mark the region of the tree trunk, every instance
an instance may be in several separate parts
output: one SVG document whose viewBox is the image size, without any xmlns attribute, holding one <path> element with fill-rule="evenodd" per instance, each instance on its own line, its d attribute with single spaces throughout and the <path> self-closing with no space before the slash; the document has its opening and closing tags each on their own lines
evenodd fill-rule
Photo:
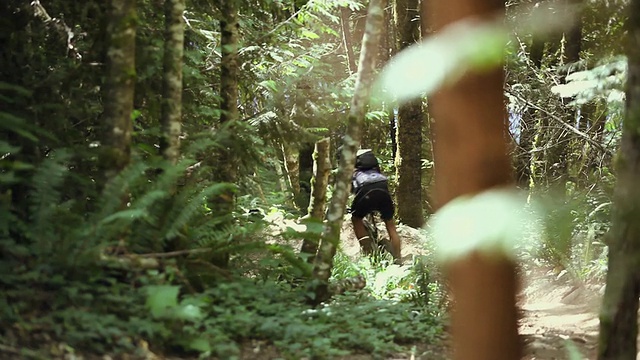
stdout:
<svg viewBox="0 0 640 360">
<path fill-rule="evenodd" d="M 380 63 L 379 67 L 382 68 L 396 52 L 396 31 L 393 31 L 392 27 L 393 23 L 393 9 L 391 6 L 387 6 L 389 1 L 385 0 L 383 6 L 385 8 L 384 13 L 384 32 L 382 36 L 381 43 Z M 391 102 L 385 104 L 385 108 L 387 112 L 388 126 L 389 131 L 388 134 L 391 146 L 391 152 L 394 165 L 397 153 L 397 125 L 395 109 L 395 105 Z"/>
<path fill-rule="evenodd" d="M 580 56 L 582 41 L 582 12 L 580 11 L 577 15 L 576 21 L 571 27 L 568 32 L 564 33 L 565 41 L 565 45 L 564 54 L 566 59 L 566 63 L 574 63 L 580 60 Z M 571 0 L 570 3 L 574 5 L 579 5 L 583 0 Z"/>
<path fill-rule="evenodd" d="M 314 146 L 311 142 L 302 144 L 300 149 L 298 152 L 299 176 L 300 186 L 300 195 L 297 204 L 303 215 L 306 215 L 310 204 L 311 186 L 311 182 L 313 175 L 313 170 L 314 162 L 313 158 L 314 150 Z"/>
<path fill-rule="evenodd" d="M 354 52 L 353 50 L 351 33 L 350 26 L 350 9 L 347 7 L 341 7 L 340 10 L 341 11 L 340 15 L 341 27 L 342 31 L 343 43 L 347 57 L 347 62 L 349 73 L 352 74 L 357 71 Z"/>
<path fill-rule="evenodd" d="M 311 192 L 310 203 L 308 213 L 310 220 L 318 223 L 322 223 L 324 216 L 329 175 L 331 171 L 330 150 L 330 139 L 326 138 L 316 142 L 313 156 L 314 160 L 313 173 L 313 177 L 311 181 Z M 303 241 L 301 253 L 312 255 L 316 254 L 318 246 L 317 238 L 308 238 Z M 313 255 L 307 258 L 309 263 L 313 262 Z"/>
<path fill-rule="evenodd" d="M 221 109 L 220 122 L 222 125 L 238 120 L 238 77 L 239 73 L 238 56 L 238 50 L 239 44 L 238 35 L 238 12 L 236 0 L 226 0 L 221 2 L 221 12 L 223 16 L 220 22 L 221 30 L 221 70 L 220 83 Z M 229 149 L 223 155 L 223 165 L 222 174 L 226 182 L 235 182 L 237 178 L 236 162 L 233 155 Z"/>
<path fill-rule="evenodd" d="M 492 70 L 485 69 L 481 72 L 468 72 L 459 81 L 444 88 L 430 98 L 431 111 L 435 119 L 435 160 L 438 165 L 436 175 L 436 206 L 440 207 L 459 196 L 476 194 L 491 188 L 512 186 L 511 165 L 504 129 L 505 112 L 503 94 L 504 71 L 500 65 Z M 516 282 L 515 264 L 510 260 L 497 254 L 492 259 L 475 253 L 468 256 L 446 264 L 452 292 L 456 300 L 451 327 L 453 337 L 454 359 L 497 360 L 511 360 L 520 358 L 515 300 Z M 456 21 L 472 15 L 492 19 L 496 12 L 504 11 L 504 1 L 459 0 L 430 2 L 433 25 L 436 30 Z"/>
<path fill-rule="evenodd" d="M 423 209 L 428 215 L 432 214 L 434 209 L 432 197 L 432 192 L 434 183 L 435 169 L 433 146 L 433 118 L 430 112 L 429 100 L 425 99 L 423 103 L 423 112 L 425 115 L 425 119 L 422 130 L 422 154 L 426 160 L 430 162 L 429 166 L 422 169 L 422 195 Z M 430 35 L 431 31 L 428 19 L 428 4 L 427 0 L 420 0 L 420 33 L 421 39 L 425 39 Z"/>
<path fill-rule="evenodd" d="M 105 174 L 107 179 L 116 175 L 129 164 L 131 155 L 132 116 L 135 84 L 135 47 L 136 25 L 137 20 L 135 6 L 135 0 L 111 0 L 110 5 L 107 32 L 109 37 L 107 53 L 107 72 L 106 89 L 104 101 L 104 118 L 107 128 L 106 141 L 108 145 L 103 158 L 103 165 L 106 169 Z"/>
<path fill-rule="evenodd" d="M 285 143 L 283 139 L 283 142 L 281 146 L 283 155 L 285 171 L 286 171 L 286 176 L 293 195 L 294 202 L 300 195 L 301 190 L 300 186 L 299 167 L 299 158 L 297 153 L 290 145 Z"/>
<path fill-rule="evenodd" d="M 185 4 L 184 0 L 165 0 L 165 37 L 164 60 L 163 87 L 163 98 L 161 120 L 163 131 L 161 145 L 161 150 L 164 158 L 174 164 L 177 163 L 180 152 L 180 142 L 182 103 L 182 68 L 184 45 L 184 30 L 183 13 L 185 9 Z"/>
<path fill-rule="evenodd" d="M 522 114 L 522 118 L 520 120 L 520 134 L 518 146 L 516 152 L 517 159 L 516 166 L 516 180 L 521 188 L 530 188 L 532 171 L 531 162 L 534 157 L 533 155 L 534 143 L 536 131 L 536 116 L 537 112 L 533 109 L 529 108 Z"/>
<path fill-rule="evenodd" d="M 422 227 L 424 221 L 422 203 L 421 160 L 422 156 L 422 125 L 424 121 L 424 117 L 421 98 L 401 105 L 398 110 L 397 135 L 397 153 L 395 158 L 397 183 L 396 194 L 397 215 L 399 221 L 409 226 L 416 228 Z M 397 48 L 401 51 L 417 42 L 420 37 L 419 7 L 419 0 L 395 0 L 395 23 L 399 36 Z"/>
<path fill-rule="evenodd" d="M 545 41 L 543 37 L 538 34 L 534 34 L 532 40 L 529 57 L 535 68 L 540 69 L 542 62 L 544 53 Z"/>
<path fill-rule="evenodd" d="M 321 238 L 320 247 L 314 263 L 313 277 L 317 282 L 313 302 L 318 303 L 327 299 L 330 295 L 328 284 L 332 269 L 334 256 L 340 239 L 340 231 L 344 216 L 344 212 L 350 189 L 352 176 L 355 164 L 355 156 L 361 137 L 361 129 L 366 112 L 374 77 L 374 72 L 379 41 L 382 35 L 384 14 L 383 16 L 382 0 L 370 0 L 359 64 L 354 93 L 348 118 L 347 131 L 343 139 L 343 145 L 334 192 L 329 207 L 326 224 Z"/>
<path fill-rule="evenodd" d="M 637 323 L 640 272 L 640 191 L 640 134 L 638 130 L 640 126 L 640 0 L 631 0 L 629 7 L 627 24 L 629 33 L 627 50 L 628 60 L 628 76 L 626 94 L 626 114 L 623 126 L 623 134 L 617 162 L 618 177 L 612 213 L 612 226 L 609 236 L 609 269 L 607 275 L 607 284 L 600 315 L 600 333 L 598 355 L 598 360 L 621 359 L 636 359 Z"/>
</svg>

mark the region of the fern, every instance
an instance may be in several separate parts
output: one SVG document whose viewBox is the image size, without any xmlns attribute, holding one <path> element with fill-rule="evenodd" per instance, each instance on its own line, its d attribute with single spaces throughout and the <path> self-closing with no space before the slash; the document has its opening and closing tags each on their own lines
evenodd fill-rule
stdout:
<svg viewBox="0 0 640 360">
<path fill-rule="evenodd" d="M 91 220 L 96 223 L 119 210 L 123 204 L 123 200 L 129 193 L 131 185 L 145 176 L 145 172 L 149 169 L 149 165 L 143 162 L 134 162 L 133 164 L 126 168 L 118 175 L 107 182 L 101 196 L 97 207 L 100 211 L 96 213 Z"/>
<path fill-rule="evenodd" d="M 61 150 L 49 155 L 49 156 L 36 170 L 31 178 L 32 190 L 29 196 L 31 217 L 28 219 L 30 224 L 26 236 L 35 242 L 35 249 L 44 254 L 51 253 L 55 247 L 56 238 L 56 234 L 54 226 L 56 224 L 55 217 L 58 210 L 56 206 L 60 203 L 61 195 L 60 189 L 68 173 L 67 161 L 71 156 L 66 152 Z"/>
<path fill-rule="evenodd" d="M 219 195 L 226 191 L 234 189 L 234 185 L 226 183 L 218 183 L 207 187 L 201 191 L 196 193 L 190 201 L 184 201 L 183 206 L 180 208 L 174 207 L 169 215 L 176 215 L 168 219 L 175 219 L 169 223 L 163 228 L 162 232 L 167 240 L 178 236 L 181 231 L 204 204 L 207 199 L 214 196 Z"/>
</svg>

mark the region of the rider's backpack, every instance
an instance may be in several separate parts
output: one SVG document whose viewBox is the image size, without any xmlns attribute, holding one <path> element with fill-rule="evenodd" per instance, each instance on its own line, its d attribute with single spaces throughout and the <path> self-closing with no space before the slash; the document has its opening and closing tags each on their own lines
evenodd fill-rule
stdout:
<svg viewBox="0 0 640 360">
<path fill-rule="evenodd" d="M 380 173 L 377 169 L 361 170 L 357 169 L 354 173 L 352 180 L 352 190 L 357 193 L 363 186 L 375 183 L 384 182 L 388 181 L 387 177 Z"/>
<path fill-rule="evenodd" d="M 356 162 L 355 167 L 360 170 L 367 170 L 379 167 L 378 161 L 376 157 L 373 152 L 369 149 L 365 149 L 363 150 L 358 150 L 356 158 Z"/>
</svg>

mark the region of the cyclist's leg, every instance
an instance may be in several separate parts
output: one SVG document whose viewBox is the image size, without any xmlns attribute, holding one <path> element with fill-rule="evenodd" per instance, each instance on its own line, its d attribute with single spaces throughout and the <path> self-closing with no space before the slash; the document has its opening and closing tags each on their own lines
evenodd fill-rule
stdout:
<svg viewBox="0 0 640 360">
<path fill-rule="evenodd" d="M 379 209 L 380 213 L 383 220 L 388 233 L 391 246 L 391 251 L 392 255 L 396 261 L 396 263 L 401 263 L 401 241 L 397 231 L 395 221 L 393 217 L 395 211 L 393 201 L 390 194 L 387 192 L 380 196 L 379 203 L 380 204 Z"/>
<path fill-rule="evenodd" d="M 351 207 L 352 216 L 351 216 L 354 232 L 360 244 L 361 248 L 366 254 L 370 254 L 373 250 L 373 239 L 371 239 L 364 223 L 364 218 L 371 212 L 367 196 L 356 196 Z"/>
<path fill-rule="evenodd" d="M 384 220 L 387 231 L 389 235 L 391 246 L 391 252 L 393 256 L 397 263 L 401 263 L 401 241 L 396 228 L 395 222 L 393 218 L 388 220 Z"/>
</svg>

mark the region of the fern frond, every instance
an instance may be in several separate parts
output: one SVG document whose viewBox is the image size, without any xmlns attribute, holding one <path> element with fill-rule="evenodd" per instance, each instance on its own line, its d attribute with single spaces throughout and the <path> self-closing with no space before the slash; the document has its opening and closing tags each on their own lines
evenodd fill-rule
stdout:
<svg viewBox="0 0 640 360">
<path fill-rule="evenodd" d="M 100 198 L 101 202 L 98 206 L 99 211 L 94 216 L 93 222 L 96 223 L 119 210 L 122 205 L 122 200 L 127 194 L 132 184 L 136 181 L 145 176 L 145 172 L 149 167 L 149 165 L 143 162 L 135 162 L 126 168 L 119 174 L 107 182 Z"/>
<path fill-rule="evenodd" d="M 197 193 L 191 200 L 192 201 L 184 202 L 184 207 L 178 208 L 174 207 L 171 213 L 176 215 L 172 222 L 168 222 L 166 227 L 162 231 L 166 239 L 170 239 L 176 237 L 194 215 L 200 210 L 206 200 L 211 197 L 218 195 L 235 188 L 234 184 L 224 183 L 218 183 L 207 187 L 203 190 Z"/>
<path fill-rule="evenodd" d="M 54 229 L 56 208 L 61 199 L 61 193 L 60 189 L 68 173 L 67 162 L 71 156 L 66 151 L 62 150 L 51 154 L 36 169 L 31 179 L 32 189 L 29 195 L 29 207 L 31 214 L 29 221 L 30 225 L 28 232 L 28 236 L 39 244 L 39 250 L 51 250 L 52 238 L 55 234 Z"/>
</svg>

